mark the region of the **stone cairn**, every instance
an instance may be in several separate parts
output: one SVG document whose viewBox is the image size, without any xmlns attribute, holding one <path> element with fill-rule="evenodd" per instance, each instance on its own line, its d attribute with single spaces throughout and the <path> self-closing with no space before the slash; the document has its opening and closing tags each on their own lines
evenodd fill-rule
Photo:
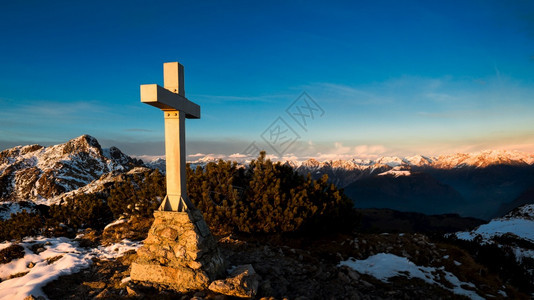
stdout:
<svg viewBox="0 0 534 300">
<path fill-rule="evenodd" d="M 199 210 L 193 209 L 184 212 L 154 211 L 155 220 L 143 245 L 138 251 L 138 259 L 132 264 L 131 273 L 131 278 L 140 281 L 146 281 L 160 284 L 181 292 L 206 289 L 210 282 L 225 275 L 225 264 L 214 239 Z"/>
</svg>

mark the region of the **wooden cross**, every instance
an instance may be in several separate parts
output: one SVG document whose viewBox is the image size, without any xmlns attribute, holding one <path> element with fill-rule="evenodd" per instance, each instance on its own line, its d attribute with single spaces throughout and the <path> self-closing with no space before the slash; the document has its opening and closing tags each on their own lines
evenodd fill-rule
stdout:
<svg viewBox="0 0 534 300">
<path fill-rule="evenodd" d="M 185 118 L 192 118 L 196 119 L 200 118 L 200 106 L 190 101 L 185 97 L 184 80 L 184 69 L 182 65 L 177 62 L 164 63 L 164 87 L 154 84 L 141 85 L 140 90 L 141 98 L 141 102 L 160 108 L 164 112 L 165 128 L 166 179 L 167 189 L 167 194 L 158 210 L 166 211 L 186 211 L 194 207 L 187 195 L 185 169 Z"/>
</svg>

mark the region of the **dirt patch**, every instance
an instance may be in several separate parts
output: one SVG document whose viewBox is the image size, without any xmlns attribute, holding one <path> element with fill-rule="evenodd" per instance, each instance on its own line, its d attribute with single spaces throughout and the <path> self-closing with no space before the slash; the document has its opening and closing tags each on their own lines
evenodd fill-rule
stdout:
<svg viewBox="0 0 534 300">
<path fill-rule="evenodd" d="M 124 239 L 126 239 L 134 241 L 138 241 L 146 239 L 149 230 L 154 220 L 153 218 L 143 218 L 134 216 L 126 222 L 117 224 L 109 227 L 104 230 L 102 234 L 102 245 L 106 246 L 112 244 L 122 241 Z"/>
<path fill-rule="evenodd" d="M 103 293 L 100 298 L 115 299 L 123 296 L 127 296 L 125 286 L 127 282 L 123 282 L 124 279 L 129 277 L 129 268 L 132 262 L 137 256 L 134 251 L 130 251 L 123 256 L 113 260 L 101 260 L 95 259 L 90 267 L 78 273 L 60 277 L 43 288 L 49 299 L 93 299 L 100 294 Z"/>
<path fill-rule="evenodd" d="M 52 264 L 57 261 L 63 257 L 63 255 L 57 255 L 59 256 L 50 257 L 46 258 L 46 261 L 48 265 Z"/>
<path fill-rule="evenodd" d="M 20 277 L 24 276 L 30 272 L 28 271 L 24 272 L 22 272 L 10 275 L 8 278 L 11 279 Z"/>
</svg>

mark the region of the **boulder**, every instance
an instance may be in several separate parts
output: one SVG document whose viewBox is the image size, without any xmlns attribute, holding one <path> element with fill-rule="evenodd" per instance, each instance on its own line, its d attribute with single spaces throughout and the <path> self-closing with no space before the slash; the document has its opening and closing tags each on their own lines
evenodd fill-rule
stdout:
<svg viewBox="0 0 534 300">
<path fill-rule="evenodd" d="M 255 271 L 251 264 L 241 265 L 235 268 L 226 279 L 213 281 L 209 286 L 209 289 L 214 292 L 230 296 L 245 298 L 253 298 L 257 294 L 259 283 L 259 275 Z"/>
</svg>

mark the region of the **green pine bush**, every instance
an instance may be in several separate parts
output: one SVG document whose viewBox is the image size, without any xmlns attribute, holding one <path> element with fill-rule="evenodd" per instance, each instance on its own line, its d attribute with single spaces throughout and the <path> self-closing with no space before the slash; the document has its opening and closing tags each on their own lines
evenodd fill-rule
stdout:
<svg viewBox="0 0 534 300">
<path fill-rule="evenodd" d="M 352 223 L 355 219 L 351 201 L 324 176 L 318 180 L 313 180 L 310 175 L 304 177 L 295 172 L 292 167 L 278 163 L 274 163 L 265 157 L 265 152 L 261 152 L 259 157 L 247 166 L 240 166 L 235 162 L 221 161 L 192 170 L 188 164 L 186 170 L 188 195 L 193 203 L 203 214 L 212 231 L 218 233 L 240 232 L 249 233 L 273 233 L 329 230 L 343 228 L 352 228 Z M 23 212 L 13 215 L 11 219 L 0 222 L 0 240 L 8 240 L 38 234 L 72 236 L 78 229 L 89 228 L 100 230 L 114 219 L 121 217 L 152 218 L 153 212 L 157 209 L 165 195 L 165 177 L 158 169 L 134 175 L 122 175 L 112 186 L 100 193 L 74 195 L 59 204 L 50 206 L 48 210 L 40 214 Z"/>
<path fill-rule="evenodd" d="M 109 192 L 109 196 L 107 199 L 107 204 L 116 219 L 122 216 L 128 217 L 134 216 L 151 218 L 154 212 L 158 207 L 165 195 L 165 178 L 159 170 L 151 170 L 143 173 L 128 177 L 123 181 L 116 182 Z"/>
<path fill-rule="evenodd" d="M 15 214 L 11 214 L 10 218 L 6 220 L 0 220 L 0 241 L 10 240 L 15 239 L 20 240 L 24 237 L 29 236 L 35 236 L 41 234 L 43 230 L 44 218 L 40 215 L 36 213 L 30 213 L 24 210 Z"/>
<path fill-rule="evenodd" d="M 194 171 L 187 167 L 187 186 L 190 199 L 202 212 L 211 229 L 216 232 L 244 232 L 248 233 L 259 232 L 267 233 L 282 232 L 290 232 L 306 230 L 326 230 L 335 228 L 350 227 L 354 219 L 352 201 L 333 185 L 329 183 L 326 175 L 319 180 L 312 180 L 310 176 L 304 177 L 300 175 L 289 166 L 273 162 L 265 158 L 265 152 L 261 152 L 257 160 L 253 160 L 248 167 L 238 167 L 236 163 L 225 162 L 221 160 L 217 163 L 209 163 L 204 168 L 198 167 Z"/>
<path fill-rule="evenodd" d="M 79 194 L 68 198 L 60 204 L 51 205 L 48 214 L 46 225 L 54 232 L 49 235 L 56 235 L 64 231 L 60 228 L 70 229 L 71 233 L 80 228 L 88 228 L 101 229 L 107 224 L 113 220 L 111 211 L 107 203 L 105 194 L 101 193 L 94 193 L 90 194 Z"/>
</svg>

